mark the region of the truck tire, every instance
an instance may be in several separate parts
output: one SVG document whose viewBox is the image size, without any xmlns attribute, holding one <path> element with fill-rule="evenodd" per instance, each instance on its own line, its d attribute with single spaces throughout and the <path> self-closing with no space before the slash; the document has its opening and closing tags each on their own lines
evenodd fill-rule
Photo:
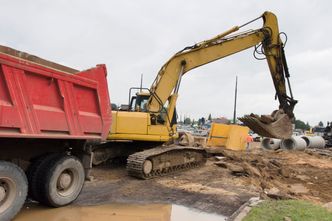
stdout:
<svg viewBox="0 0 332 221">
<path fill-rule="evenodd" d="M 58 153 L 48 153 L 40 156 L 32 160 L 32 161 L 26 172 L 27 177 L 28 181 L 28 197 L 34 200 L 39 201 L 40 201 L 41 197 L 40 196 L 40 191 L 38 185 L 38 180 L 40 179 L 40 175 L 42 168 L 44 168 L 48 162 L 58 157 L 63 156 L 65 156 Z"/>
<path fill-rule="evenodd" d="M 74 201 L 82 190 L 85 178 L 85 174 L 83 166 L 80 160 L 74 156 L 62 155 L 63 156 L 56 157 L 49 161 L 41 170 L 38 176 L 39 177 L 37 186 L 40 193 L 40 197 L 39 202 L 52 207 L 59 207 L 67 205 Z"/>
<path fill-rule="evenodd" d="M 20 210 L 24 203 L 27 195 L 27 188 L 28 190 L 27 180 L 26 176 L 22 169 L 16 165 L 12 163 L 4 161 L 0 161 L 0 220 L 7 221 L 11 220 Z"/>
</svg>

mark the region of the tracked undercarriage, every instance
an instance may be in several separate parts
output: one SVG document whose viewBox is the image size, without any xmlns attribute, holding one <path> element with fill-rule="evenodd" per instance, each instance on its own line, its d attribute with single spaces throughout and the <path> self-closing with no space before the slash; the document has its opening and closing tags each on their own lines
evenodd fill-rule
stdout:
<svg viewBox="0 0 332 221">
<path fill-rule="evenodd" d="M 195 147 L 172 146 L 168 147 L 161 146 L 154 148 L 135 153 L 129 156 L 127 160 L 127 170 L 129 175 L 132 176 L 143 179 L 148 179 L 159 176 L 163 176 L 174 172 L 188 169 L 200 166 L 205 164 L 206 160 L 206 152 L 204 149 Z"/>
</svg>

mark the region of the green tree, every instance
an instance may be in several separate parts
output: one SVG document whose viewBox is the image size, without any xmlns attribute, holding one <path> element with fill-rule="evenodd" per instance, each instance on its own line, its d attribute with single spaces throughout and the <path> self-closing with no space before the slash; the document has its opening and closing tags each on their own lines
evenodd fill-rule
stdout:
<svg viewBox="0 0 332 221">
<path fill-rule="evenodd" d="M 302 122 L 304 121 L 299 120 L 295 120 L 295 129 L 309 130 L 310 129 L 310 125 L 307 123 Z"/>
<path fill-rule="evenodd" d="M 187 118 L 184 119 L 184 124 L 188 125 L 191 124 L 191 119 L 187 117 Z"/>
<path fill-rule="evenodd" d="M 321 120 L 318 124 L 318 126 L 323 127 L 324 127 L 324 125 L 322 121 Z"/>
<path fill-rule="evenodd" d="M 199 118 L 198 123 L 199 127 L 200 126 L 205 124 L 205 118 L 203 117 L 201 118 Z"/>
<path fill-rule="evenodd" d="M 204 117 L 202 117 L 201 120 L 201 124 L 204 125 L 206 121 Z"/>
<path fill-rule="evenodd" d="M 211 114 L 209 114 L 208 119 L 210 121 L 212 121 L 212 117 Z"/>
</svg>

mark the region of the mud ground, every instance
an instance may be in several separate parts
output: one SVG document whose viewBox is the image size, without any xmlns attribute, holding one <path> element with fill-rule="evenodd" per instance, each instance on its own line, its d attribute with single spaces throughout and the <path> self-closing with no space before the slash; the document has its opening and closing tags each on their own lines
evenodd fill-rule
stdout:
<svg viewBox="0 0 332 221">
<path fill-rule="evenodd" d="M 141 203 L 145 204 L 158 203 L 176 204 L 194 208 L 204 211 L 229 216 L 251 197 L 256 196 L 276 198 L 286 198 L 305 199 L 320 204 L 332 202 L 332 157 L 309 152 L 289 151 L 266 151 L 258 148 L 259 143 L 253 143 L 249 153 L 224 150 L 213 150 L 205 166 L 187 171 L 149 180 L 140 180 L 127 176 L 125 168 L 125 162 L 111 162 L 94 168 L 92 172 L 93 180 L 86 183 L 82 192 L 73 205 L 94 205 L 110 203 Z M 218 161 L 214 155 L 221 156 Z"/>
</svg>

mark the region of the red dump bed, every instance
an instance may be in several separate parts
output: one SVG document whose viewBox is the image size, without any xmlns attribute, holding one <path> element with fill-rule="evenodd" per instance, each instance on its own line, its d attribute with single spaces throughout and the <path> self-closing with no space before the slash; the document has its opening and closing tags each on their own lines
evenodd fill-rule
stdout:
<svg viewBox="0 0 332 221">
<path fill-rule="evenodd" d="M 35 138 L 78 139 L 106 139 L 111 123 L 111 110 L 106 77 L 107 74 L 105 65 L 98 65 L 94 68 L 80 72 L 70 68 L 6 47 L 0 45 L 0 137 Z"/>
</svg>

